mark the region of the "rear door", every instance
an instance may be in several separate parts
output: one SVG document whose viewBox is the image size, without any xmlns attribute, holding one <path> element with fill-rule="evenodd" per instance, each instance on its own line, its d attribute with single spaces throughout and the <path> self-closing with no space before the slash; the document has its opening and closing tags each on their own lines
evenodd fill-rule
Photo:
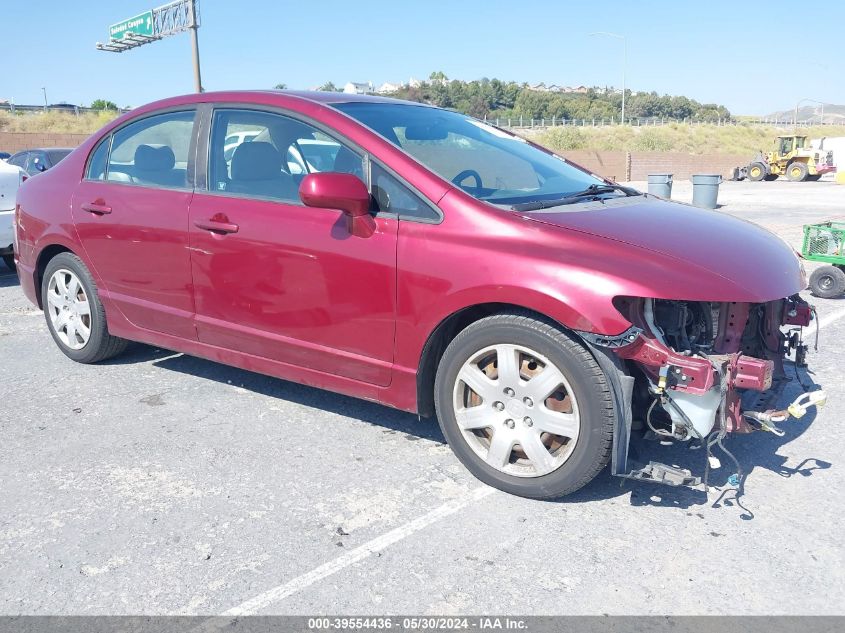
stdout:
<svg viewBox="0 0 845 633">
<path fill-rule="evenodd" d="M 127 124 L 102 141 L 93 151 L 88 163 L 85 176 L 73 196 L 72 208 L 75 225 L 89 262 L 93 265 L 108 295 L 130 322 L 139 327 L 195 340 L 188 240 L 188 210 L 193 190 L 193 168 L 195 148 L 195 110 L 188 109 L 150 115 Z"/>
<path fill-rule="evenodd" d="M 365 180 L 361 151 L 349 148 L 309 124 L 281 113 L 219 107 L 212 114 L 209 151 L 198 152 L 208 158 L 206 191 L 197 189 L 190 207 L 190 241 L 198 335 L 201 341 L 294 365 L 384 386 L 390 382 L 395 328 L 397 217 L 376 215 L 376 232 L 368 238 L 353 237 L 340 210 L 304 207 L 298 196 L 298 184 L 313 167 L 295 161 L 297 145 L 317 140 L 333 146 L 335 158 L 330 170 L 354 173 Z M 254 139 L 232 146 L 235 132 L 257 133 Z"/>
</svg>

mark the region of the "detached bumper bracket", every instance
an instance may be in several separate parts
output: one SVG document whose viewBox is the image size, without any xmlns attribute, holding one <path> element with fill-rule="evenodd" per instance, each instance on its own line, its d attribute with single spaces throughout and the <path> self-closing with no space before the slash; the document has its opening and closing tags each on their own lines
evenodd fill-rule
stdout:
<svg viewBox="0 0 845 633">
<path fill-rule="evenodd" d="M 689 470 L 684 469 L 671 466 L 658 462 L 650 461 L 647 466 L 632 471 L 623 477 L 636 480 L 646 481 L 674 486 L 696 487 L 701 484 L 701 479 L 692 475 Z"/>
<path fill-rule="evenodd" d="M 591 333 L 578 330 L 577 334 L 588 343 L 593 346 L 612 349 L 617 349 L 634 343 L 643 331 L 643 329 L 633 326 L 627 330 L 616 336 L 610 336 Z"/>
</svg>

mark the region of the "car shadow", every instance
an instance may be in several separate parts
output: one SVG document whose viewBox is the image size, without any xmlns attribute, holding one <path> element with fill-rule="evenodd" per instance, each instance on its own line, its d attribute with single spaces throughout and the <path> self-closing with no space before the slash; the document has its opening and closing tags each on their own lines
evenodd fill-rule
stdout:
<svg viewBox="0 0 845 633">
<path fill-rule="evenodd" d="M 122 355 L 103 363 L 116 365 L 150 362 L 156 367 L 243 388 L 255 393 L 319 409 L 383 427 L 386 433 L 401 433 L 410 441 L 424 439 L 445 445 L 445 441 L 435 418 L 423 418 L 379 404 L 295 383 L 172 351 L 134 343 Z M 578 491 L 552 503 L 585 503 L 604 500 L 628 494 L 631 505 L 669 507 L 685 510 L 709 505 L 713 508 L 738 508 L 742 520 L 754 519 L 753 500 L 745 497 L 742 487 L 737 488 L 727 481 L 738 471 L 730 457 L 715 446 L 712 453 L 721 461 L 721 467 L 709 470 L 709 493 L 700 488 L 675 487 L 614 477 L 606 467 L 594 480 Z M 831 463 L 804 455 L 796 466 L 787 466 L 792 456 L 779 454 L 779 449 L 804 433 L 815 422 L 816 412 L 813 407 L 804 417 L 788 421 L 780 427 L 786 432 L 782 437 L 762 432 L 743 435 L 730 435 L 722 442 L 736 459 L 743 474 L 742 482 L 757 469 L 769 470 L 784 478 L 812 475 L 815 470 L 831 468 Z M 630 447 L 629 467 L 634 461 L 644 464 L 651 460 L 689 469 L 693 475 L 703 476 L 706 456 L 703 449 L 691 450 L 687 444 L 650 441 L 635 434 Z M 777 406 L 784 406 L 794 400 L 803 390 L 797 381 L 791 380 Z M 799 374 L 806 390 L 811 391 L 819 388 L 808 371 L 801 368 Z M 787 372 L 794 372 L 794 365 L 788 363 Z"/>
<path fill-rule="evenodd" d="M 19 286 L 20 282 L 16 272 L 7 269 L 0 271 L 0 288 L 4 288 L 8 287 Z"/>
<path fill-rule="evenodd" d="M 132 344 L 123 355 L 105 362 L 111 364 L 131 364 L 151 361 L 154 366 L 176 372 L 198 377 L 228 385 L 234 385 L 256 393 L 345 416 L 383 427 L 386 433 L 400 433 L 412 441 L 424 439 L 445 445 L 445 441 L 435 418 L 419 418 L 415 415 L 375 403 L 291 382 L 204 359 L 140 344 Z"/>
<path fill-rule="evenodd" d="M 698 489 L 668 486 L 613 477 L 607 468 L 593 482 L 561 501 L 580 503 L 616 497 L 630 492 L 630 505 L 668 507 L 683 509 L 708 505 L 712 508 L 738 508 L 741 520 L 752 520 L 754 500 L 745 494 L 744 483 L 756 469 L 768 470 L 786 479 L 795 476 L 811 477 L 814 471 L 831 468 L 831 463 L 809 456 L 794 456 L 780 454 L 779 450 L 807 431 L 816 419 L 816 408 L 812 407 L 802 418 L 793 418 L 779 426 L 784 432 L 783 437 L 765 432 L 729 435 L 722 443 L 738 462 L 739 470 L 729 455 L 714 445 L 712 453 L 720 461 L 720 467 L 709 470 L 709 494 L 700 485 Z M 684 443 L 672 443 L 665 445 L 658 441 L 650 441 L 638 436 L 632 439 L 629 467 L 634 459 L 641 464 L 656 461 L 688 469 L 696 476 L 703 477 L 706 461 L 706 454 L 703 449 L 692 450 Z M 799 375 L 804 388 L 794 379 L 788 384 L 776 406 L 785 407 L 801 394 L 803 390 L 812 391 L 820 388 L 807 369 L 799 369 Z M 740 470 L 742 475 L 739 486 L 732 485 L 728 480 Z M 792 375 L 796 368 L 788 362 L 787 371 Z M 797 457 L 801 461 L 795 466 L 786 465 Z"/>
</svg>

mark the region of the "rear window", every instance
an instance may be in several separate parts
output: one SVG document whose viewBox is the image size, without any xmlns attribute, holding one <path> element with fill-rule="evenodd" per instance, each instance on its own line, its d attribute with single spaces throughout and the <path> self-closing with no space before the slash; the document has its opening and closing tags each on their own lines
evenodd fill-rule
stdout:
<svg viewBox="0 0 845 633">
<path fill-rule="evenodd" d="M 114 133 L 108 160 L 107 180 L 148 186 L 171 187 L 187 187 L 187 166 L 194 119 L 194 110 L 153 115 L 127 125 Z"/>
<path fill-rule="evenodd" d="M 55 165 L 58 163 L 71 153 L 72 150 L 68 149 L 55 149 L 51 150 L 45 150 L 51 164 Z"/>
</svg>

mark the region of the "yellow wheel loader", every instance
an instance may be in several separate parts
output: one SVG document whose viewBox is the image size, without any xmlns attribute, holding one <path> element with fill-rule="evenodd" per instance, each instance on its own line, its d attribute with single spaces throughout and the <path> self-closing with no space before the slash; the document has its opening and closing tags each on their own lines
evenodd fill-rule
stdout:
<svg viewBox="0 0 845 633">
<path fill-rule="evenodd" d="M 817 180 L 825 173 L 835 171 L 837 167 L 833 163 L 833 152 L 809 147 L 806 136 L 780 136 L 776 138 L 773 151 L 762 153 L 746 167 L 746 176 L 750 181 L 773 180 L 785 175 L 791 181 Z"/>
</svg>

